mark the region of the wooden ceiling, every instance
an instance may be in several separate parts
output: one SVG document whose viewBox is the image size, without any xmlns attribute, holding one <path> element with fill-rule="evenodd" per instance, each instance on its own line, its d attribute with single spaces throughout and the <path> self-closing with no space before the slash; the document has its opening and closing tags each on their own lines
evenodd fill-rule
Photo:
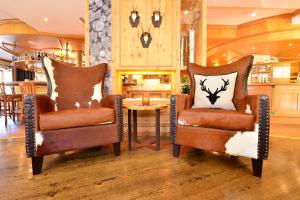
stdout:
<svg viewBox="0 0 300 200">
<path fill-rule="evenodd" d="M 223 64 L 233 61 L 243 56 L 256 54 L 257 55 L 269 55 L 277 57 L 280 61 L 295 60 L 300 60 L 300 25 L 291 25 L 291 18 L 297 13 L 291 13 L 258 20 L 237 26 L 208 26 L 208 65 Z"/>
<path fill-rule="evenodd" d="M 7 53 L 11 50 L 17 53 L 23 53 L 27 51 L 45 51 L 52 54 L 52 53 L 60 50 L 68 42 L 69 46 L 73 52 L 78 51 L 84 51 L 84 37 L 75 35 L 64 35 L 40 32 L 30 26 L 19 20 L 4 20 L 0 22 L 0 59 L 4 60 L 11 61 L 12 57 L 12 53 Z"/>
<path fill-rule="evenodd" d="M 282 61 L 291 60 L 300 60 L 300 25 L 291 25 L 291 18 L 300 12 L 296 10 L 300 8 L 300 1 L 289 0 L 284 2 L 273 0 L 266 1 L 262 4 L 259 0 L 248 1 L 236 0 L 208 0 L 208 14 L 207 18 L 208 24 L 208 36 L 207 40 L 208 44 L 207 61 L 207 65 L 219 65 L 228 63 L 236 60 L 244 56 L 252 54 L 257 55 L 271 55 L 277 57 Z M 189 10 L 198 10 L 200 0 L 181 0 L 182 4 L 182 9 Z M 251 16 L 252 12 L 256 12 L 256 16 Z"/>
<path fill-rule="evenodd" d="M 14 34 L 9 35 L 0 35 L 0 55 L 2 59 L 8 60 L 12 60 L 12 54 L 6 52 L 5 49 L 6 48 L 15 52 L 19 54 L 26 52 L 37 51 L 44 51 L 50 54 L 56 53 L 62 48 L 61 44 L 65 47 L 67 41 L 72 52 L 81 51 L 84 49 L 84 40 L 80 39 L 61 38 L 54 36 L 36 35 Z"/>
<path fill-rule="evenodd" d="M 18 19 L 33 27 L 40 32 L 44 32 L 60 34 L 73 34 L 84 35 L 84 27 L 82 21 L 79 19 L 84 17 L 85 0 L 44 0 L 40 1 L 36 0 L 0 0 L 0 20 L 5 19 Z M 48 20 L 46 23 L 43 18 L 47 18 Z"/>
</svg>

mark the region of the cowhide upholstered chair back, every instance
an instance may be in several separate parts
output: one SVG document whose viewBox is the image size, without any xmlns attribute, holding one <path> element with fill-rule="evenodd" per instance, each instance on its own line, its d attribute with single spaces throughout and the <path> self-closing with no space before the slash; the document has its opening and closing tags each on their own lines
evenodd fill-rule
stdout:
<svg viewBox="0 0 300 200">
<path fill-rule="evenodd" d="M 48 94 L 51 99 L 55 102 L 56 110 L 70 109 L 75 108 L 89 108 L 98 107 L 101 100 L 103 96 L 103 90 L 105 74 L 107 70 L 107 64 L 100 64 L 90 67 L 75 67 L 69 63 L 65 63 L 54 60 L 44 56 L 43 61 L 43 67 L 47 77 L 48 85 Z"/>
</svg>

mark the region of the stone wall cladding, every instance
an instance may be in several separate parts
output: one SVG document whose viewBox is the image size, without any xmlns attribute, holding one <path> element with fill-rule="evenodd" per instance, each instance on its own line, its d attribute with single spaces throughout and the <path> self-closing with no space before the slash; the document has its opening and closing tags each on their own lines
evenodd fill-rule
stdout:
<svg viewBox="0 0 300 200">
<path fill-rule="evenodd" d="M 112 10 L 111 5 L 111 0 L 89 0 L 89 23 L 90 45 L 90 65 L 93 65 L 101 63 L 108 63 L 110 66 L 112 62 L 112 54 L 111 21 Z M 105 78 L 104 87 L 104 94 L 111 94 L 111 86 L 112 82 L 111 77 L 112 75 L 110 71 L 108 71 Z"/>
</svg>

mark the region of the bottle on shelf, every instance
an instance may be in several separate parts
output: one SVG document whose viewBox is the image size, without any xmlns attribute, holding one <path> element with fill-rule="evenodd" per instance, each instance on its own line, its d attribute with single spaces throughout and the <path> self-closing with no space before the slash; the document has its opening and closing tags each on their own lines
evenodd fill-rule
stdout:
<svg viewBox="0 0 300 200">
<path fill-rule="evenodd" d="M 41 56 L 39 51 L 38 53 L 37 58 L 37 60 L 41 60 Z"/>
</svg>

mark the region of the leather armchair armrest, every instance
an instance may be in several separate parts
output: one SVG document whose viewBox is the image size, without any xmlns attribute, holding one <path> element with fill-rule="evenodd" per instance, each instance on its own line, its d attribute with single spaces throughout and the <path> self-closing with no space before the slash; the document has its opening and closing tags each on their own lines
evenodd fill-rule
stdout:
<svg viewBox="0 0 300 200">
<path fill-rule="evenodd" d="M 121 102 L 122 100 L 122 99 L 121 95 L 108 95 L 104 96 L 101 100 L 100 105 L 101 103 L 101 107 L 112 108 L 116 109 L 116 104 L 118 100 L 118 98 L 121 98 Z"/>
<path fill-rule="evenodd" d="M 175 143 L 176 139 L 176 128 L 178 113 L 182 110 L 189 108 L 192 106 L 192 102 L 191 98 L 193 98 L 189 95 L 173 95 L 171 96 L 170 109 L 170 141 L 171 143 Z"/>
<path fill-rule="evenodd" d="M 248 95 L 247 98 L 247 104 L 250 105 L 250 108 L 252 112 L 256 117 L 256 121 L 258 124 L 258 158 L 262 159 L 266 159 L 268 158 L 269 140 L 269 135 L 270 119 L 269 112 L 270 114 L 269 103 L 269 97 L 266 95 Z"/>
<path fill-rule="evenodd" d="M 122 141 L 123 133 L 123 117 L 122 100 L 122 96 L 120 95 L 108 95 L 102 98 L 100 103 L 101 105 L 101 107 L 112 108 L 115 110 L 115 117 L 117 125 L 117 132 L 120 143 Z"/>
<path fill-rule="evenodd" d="M 182 110 L 187 109 L 188 97 L 189 99 L 190 95 L 172 95 L 171 98 L 171 109 L 175 110 L 176 114 L 176 119 L 179 111 L 180 112 Z M 189 108 L 191 107 L 190 105 Z"/>
<path fill-rule="evenodd" d="M 48 96 L 44 95 L 25 95 L 24 98 L 24 113 L 26 144 L 26 151 L 27 157 L 34 157 L 35 155 L 36 150 L 35 139 L 35 133 L 40 130 L 39 129 L 39 115 L 42 113 L 50 112 L 55 110 L 54 102 Z"/>
</svg>

